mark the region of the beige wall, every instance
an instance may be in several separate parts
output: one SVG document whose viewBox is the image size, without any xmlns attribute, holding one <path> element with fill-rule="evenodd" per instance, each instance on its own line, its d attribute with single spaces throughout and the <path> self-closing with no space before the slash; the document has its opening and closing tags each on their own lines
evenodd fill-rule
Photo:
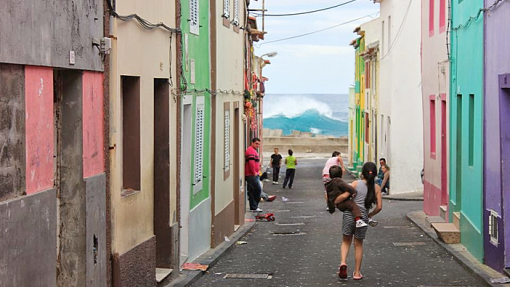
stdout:
<svg viewBox="0 0 510 287">
<path fill-rule="evenodd" d="M 144 29 L 135 21 L 124 22 L 116 18 L 112 18 L 110 33 L 117 39 L 112 41 L 112 49 L 110 65 L 110 147 L 114 147 L 110 152 L 111 179 L 110 184 L 112 220 L 112 253 L 123 253 L 154 235 L 153 224 L 153 199 L 154 111 L 154 78 L 169 78 L 171 61 L 171 70 L 173 81 L 172 92 L 176 87 L 176 50 L 175 41 L 177 36 L 172 34 L 172 59 L 170 59 L 170 32 L 159 28 L 149 31 Z M 140 76 L 141 158 L 141 192 L 125 197 L 121 197 L 122 179 L 122 116 L 120 96 L 120 79 L 121 75 Z M 117 13 L 121 15 L 136 13 L 152 23 L 163 22 L 171 27 L 175 27 L 175 2 L 159 0 L 138 1 L 134 0 L 117 1 Z M 177 108 L 175 103 L 171 98 L 170 135 L 170 149 L 171 165 L 170 169 L 171 195 L 171 222 L 176 222 L 174 215 L 176 208 L 176 153 L 176 119 Z"/>
<path fill-rule="evenodd" d="M 239 179 L 234 179 L 233 165 L 234 155 L 234 102 L 239 102 L 239 126 L 240 130 L 239 135 L 239 154 L 240 177 L 244 177 L 244 136 L 242 116 L 244 112 L 243 105 L 244 77 L 243 73 L 244 63 L 244 30 L 234 31 L 234 27 L 231 23 L 229 28 L 224 26 L 222 17 L 224 5 L 224 1 L 216 1 L 217 51 L 216 49 L 217 65 L 217 72 L 216 76 L 218 93 L 216 96 L 216 160 L 214 168 L 216 169 L 215 194 L 215 212 L 218 214 L 233 201 L 233 194 L 232 190 L 234 181 L 238 183 Z M 224 102 L 230 102 L 230 115 L 231 119 L 230 124 L 230 175 L 226 180 L 224 177 L 224 158 L 225 154 L 224 149 Z M 245 1 L 239 0 L 239 20 L 240 26 L 244 26 Z M 233 14 L 234 0 L 230 0 L 230 20 L 233 20 Z"/>
</svg>

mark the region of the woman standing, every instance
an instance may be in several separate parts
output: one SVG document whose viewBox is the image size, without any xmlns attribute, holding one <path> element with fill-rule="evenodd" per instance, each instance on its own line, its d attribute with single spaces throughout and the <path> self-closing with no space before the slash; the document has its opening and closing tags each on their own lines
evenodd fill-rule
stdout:
<svg viewBox="0 0 510 287">
<path fill-rule="evenodd" d="M 353 182 L 352 185 L 356 190 L 357 194 L 354 198 L 355 203 L 359 206 L 365 222 L 371 223 L 371 218 L 382 210 L 382 200 L 381 189 L 374 181 L 377 175 L 377 167 L 373 162 L 368 162 L 363 165 L 362 171 L 363 179 Z M 354 236 L 355 262 L 355 266 L 353 276 L 353 280 L 360 280 L 364 278 L 360 271 L 363 254 L 363 239 L 365 238 L 367 227 L 356 228 L 355 221 L 352 212 L 346 210 L 343 215 L 343 221 L 342 228 L 343 238 L 341 248 L 341 263 L 338 276 L 342 279 L 347 279 L 347 266 L 346 261 L 353 238 Z M 369 213 L 368 212 L 375 203 L 376 208 Z"/>
</svg>

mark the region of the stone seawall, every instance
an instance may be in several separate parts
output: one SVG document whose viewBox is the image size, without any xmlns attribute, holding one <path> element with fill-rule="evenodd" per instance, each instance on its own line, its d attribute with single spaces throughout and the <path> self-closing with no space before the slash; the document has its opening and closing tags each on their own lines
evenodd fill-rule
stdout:
<svg viewBox="0 0 510 287">
<path fill-rule="evenodd" d="M 348 141 L 347 137 L 339 137 L 316 135 L 310 133 L 295 131 L 293 131 L 292 135 L 287 136 L 283 136 L 280 130 L 274 130 L 264 129 L 263 148 L 264 153 L 273 152 L 274 148 L 278 147 L 282 154 L 286 154 L 287 149 L 291 149 L 296 153 L 320 153 L 331 154 L 334 150 L 344 153 L 348 153 Z"/>
</svg>

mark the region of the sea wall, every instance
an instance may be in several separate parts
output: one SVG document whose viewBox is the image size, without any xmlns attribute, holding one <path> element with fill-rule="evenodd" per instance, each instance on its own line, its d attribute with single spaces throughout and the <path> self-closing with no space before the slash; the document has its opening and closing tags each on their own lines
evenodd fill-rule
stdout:
<svg viewBox="0 0 510 287">
<path fill-rule="evenodd" d="M 348 153 L 348 137 L 337 137 L 321 135 L 317 135 L 307 132 L 292 131 L 292 134 L 287 136 L 283 136 L 283 131 L 279 129 L 272 130 L 270 129 L 264 129 L 263 142 L 263 152 L 271 152 L 277 147 L 282 153 L 290 148 L 296 153 L 331 153 L 336 150 L 342 153 Z"/>
</svg>

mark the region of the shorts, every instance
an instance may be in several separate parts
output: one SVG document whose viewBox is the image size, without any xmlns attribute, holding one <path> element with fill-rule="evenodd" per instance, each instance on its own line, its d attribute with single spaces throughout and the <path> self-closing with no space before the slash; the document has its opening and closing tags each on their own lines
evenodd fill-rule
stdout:
<svg viewBox="0 0 510 287">
<path fill-rule="evenodd" d="M 368 226 L 357 228 L 353 214 L 349 211 L 345 211 L 343 214 L 342 230 L 342 234 L 347 236 L 354 235 L 355 238 L 360 240 L 365 239 L 366 234 L 368 227 Z M 368 223 L 368 218 L 367 213 L 365 209 L 360 208 L 360 210 L 363 216 L 362 219 L 365 223 Z"/>
</svg>

